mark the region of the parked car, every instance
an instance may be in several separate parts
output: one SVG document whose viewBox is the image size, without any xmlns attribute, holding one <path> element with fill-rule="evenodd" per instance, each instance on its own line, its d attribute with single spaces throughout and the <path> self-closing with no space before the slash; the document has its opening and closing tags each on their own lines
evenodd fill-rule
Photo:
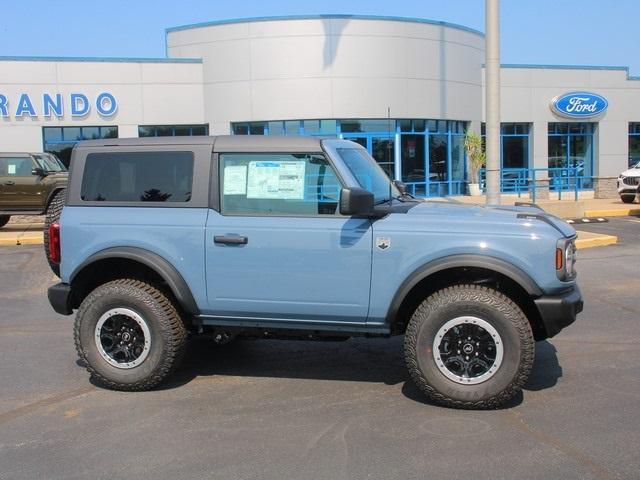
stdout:
<svg viewBox="0 0 640 480">
<path fill-rule="evenodd" d="M 52 218 L 57 218 L 63 203 L 68 176 L 67 170 L 63 163 L 54 155 L 49 153 L 0 153 L 0 228 L 6 225 L 13 215 L 47 215 L 45 223 L 50 223 Z M 54 272 L 58 273 L 58 265 L 51 261 L 46 250 L 47 258 Z M 48 242 L 48 231 L 45 227 L 45 246 Z"/>
<path fill-rule="evenodd" d="M 636 164 L 636 165 L 620 174 L 617 181 L 617 190 L 623 203 L 633 203 L 637 196 L 640 185 L 640 162 Z"/>
<path fill-rule="evenodd" d="M 67 201 L 59 221 L 50 226 L 50 255 L 60 265 L 61 282 L 49 288 L 48 297 L 55 311 L 68 315 L 76 311 L 74 334 L 77 352 L 96 382 L 118 390 L 147 390 L 159 385 L 180 364 L 188 334 L 210 333 L 221 343 L 244 335 L 262 338 L 339 339 L 404 335 L 405 360 L 414 383 L 434 402 L 457 408 L 492 408 L 503 404 L 519 392 L 533 365 L 535 341 L 551 337 L 575 320 L 583 305 L 574 267 L 576 231 L 567 223 L 533 206 L 493 208 L 421 201 L 405 194 L 401 185 L 392 181 L 360 145 L 346 140 L 297 137 L 223 136 L 96 140 L 78 143 L 73 153 Z"/>
</svg>

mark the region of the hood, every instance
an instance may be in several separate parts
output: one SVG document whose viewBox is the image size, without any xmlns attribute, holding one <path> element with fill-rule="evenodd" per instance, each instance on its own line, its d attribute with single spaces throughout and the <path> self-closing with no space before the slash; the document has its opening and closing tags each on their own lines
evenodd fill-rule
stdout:
<svg viewBox="0 0 640 480">
<path fill-rule="evenodd" d="M 53 172 L 48 174 L 46 178 L 50 180 L 66 181 L 68 178 L 69 173 L 67 171 L 63 172 Z"/>
<path fill-rule="evenodd" d="M 621 173 L 620 176 L 627 177 L 640 177 L 640 164 L 637 165 Z"/>
<path fill-rule="evenodd" d="M 563 220 L 536 207 L 516 206 L 486 206 L 447 202 L 433 202 L 427 201 L 418 204 L 407 212 L 408 215 L 430 216 L 440 218 L 444 221 L 451 220 L 473 223 L 495 231 L 511 229 L 518 225 L 532 224 L 535 229 L 535 222 L 540 224 L 540 228 L 553 228 L 565 237 L 572 237 L 576 235 L 575 229 Z"/>
</svg>

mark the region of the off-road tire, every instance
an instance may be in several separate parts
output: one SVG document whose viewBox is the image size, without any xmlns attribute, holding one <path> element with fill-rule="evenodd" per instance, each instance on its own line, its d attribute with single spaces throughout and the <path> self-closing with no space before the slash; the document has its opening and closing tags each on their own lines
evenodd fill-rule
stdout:
<svg viewBox="0 0 640 480">
<path fill-rule="evenodd" d="M 166 295 L 150 284 L 134 279 L 119 279 L 99 286 L 89 294 L 81 304 L 76 316 L 74 332 L 75 345 L 80 358 L 87 366 L 87 370 L 98 384 L 114 390 L 139 391 L 152 389 L 165 380 L 179 365 L 186 349 L 187 331 L 180 315 L 175 307 Z M 150 330 L 151 342 L 148 356 L 137 366 L 127 369 L 121 369 L 110 364 L 101 356 L 95 341 L 95 329 L 99 319 L 104 313 L 115 308 L 126 308 L 134 311 L 142 317 Z"/>
<path fill-rule="evenodd" d="M 9 215 L 0 215 L 0 228 L 4 227 L 10 220 L 11 216 Z"/>
<path fill-rule="evenodd" d="M 634 194 L 624 194 L 626 195 L 621 195 L 621 199 L 623 203 L 628 203 L 626 204 L 633 203 L 636 197 L 636 195 Z"/>
<path fill-rule="evenodd" d="M 411 317 L 405 335 L 405 360 L 412 379 L 431 402 L 448 407 L 467 409 L 490 409 L 502 406 L 519 392 L 526 381 L 533 365 L 535 350 L 535 344 L 529 322 L 520 308 L 510 299 L 496 290 L 478 285 L 455 285 L 441 290 L 431 295 L 420 304 Z M 484 382 L 473 385 L 464 385 L 453 381 L 445 376 L 436 365 L 433 353 L 433 343 L 438 330 L 450 320 L 464 316 L 473 316 L 488 322 L 501 335 L 504 352 L 504 358 L 496 372 Z"/>
<path fill-rule="evenodd" d="M 54 193 L 53 197 L 49 203 L 45 213 L 44 233 L 44 249 L 48 264 L 56 276 L 60 277 L 60 265 L 51 260 L 49 249 L 49 227 L 50 225 L 59 221 L 64 205 L 66 192 L 64 188 Z"/>
</svg>

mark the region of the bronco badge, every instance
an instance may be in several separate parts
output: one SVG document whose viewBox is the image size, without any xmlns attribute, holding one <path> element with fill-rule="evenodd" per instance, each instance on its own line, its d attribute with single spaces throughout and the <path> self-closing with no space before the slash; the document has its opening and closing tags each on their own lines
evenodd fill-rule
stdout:
<svg viewBox="0 0 640 480">
<path fill-rule="evenodd" d="M 391 241 L 389 237 L 377 237 L 376 240 L 376 245 L 379 249 L 384 250 L 388 249 L 390 246 Z"/>
</svg>

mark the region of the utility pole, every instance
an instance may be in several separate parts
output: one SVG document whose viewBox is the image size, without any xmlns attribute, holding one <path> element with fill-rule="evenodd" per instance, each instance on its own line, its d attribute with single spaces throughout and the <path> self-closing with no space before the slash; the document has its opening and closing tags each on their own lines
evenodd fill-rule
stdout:
<svg viewBox="0 0 640 480">
<path fill-rule="evenodd" d="M 486 204 L 500 204 L 500 83 L 499 0 L 485 0 L 486 8 L 485 14 L 486 28 L 485 88 L 486 110 Z"/>
</svg>

